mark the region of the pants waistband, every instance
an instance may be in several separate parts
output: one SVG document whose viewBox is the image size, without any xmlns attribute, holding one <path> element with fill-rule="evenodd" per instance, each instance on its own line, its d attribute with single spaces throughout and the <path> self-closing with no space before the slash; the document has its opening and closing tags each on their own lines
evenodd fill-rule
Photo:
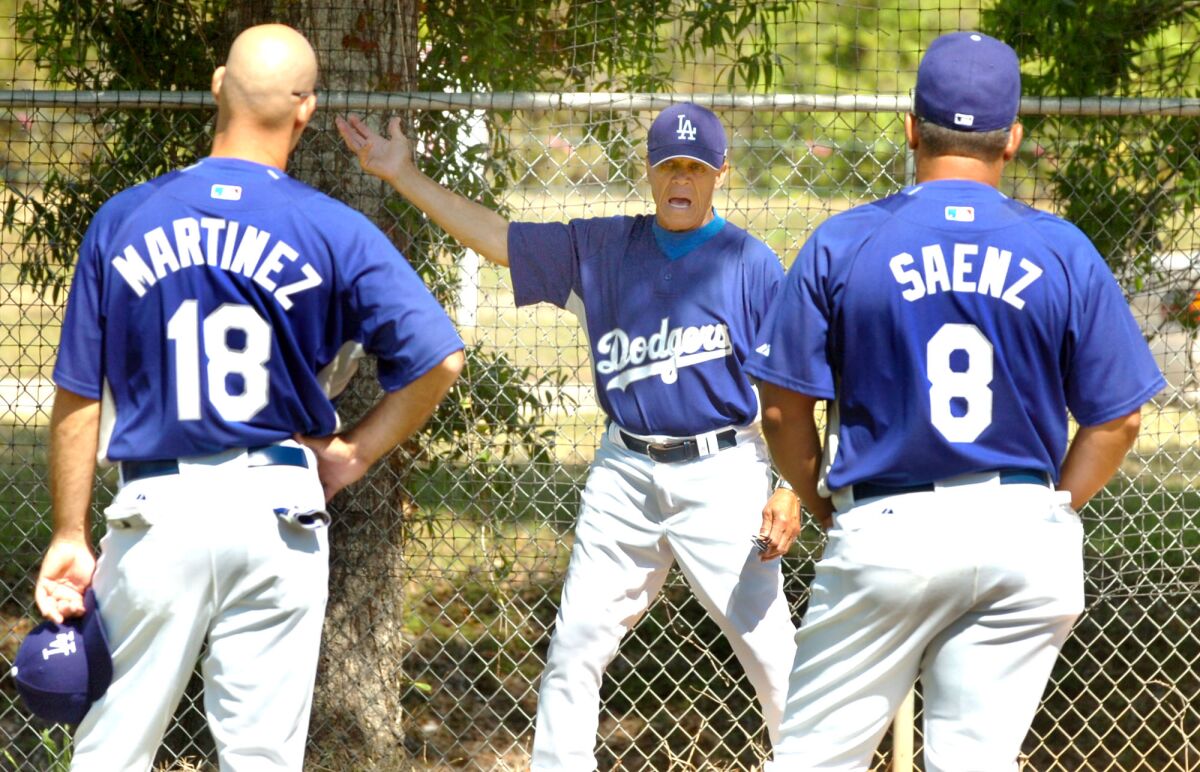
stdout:
<svg viewBox="0 0 1200 772">
<path fill-rule="evenodd" d="M 854 501 L 859 502 L 872 498 L 933 491 L 938 487 L 938 483 L 928 483 L 910 486 L 893 486 L 881 485 L 869 482 L 864 482 L 851 485 Z M 1047 473 L 1041 470 L 1018 468 L 1004 468 L 984 474 L 996 474 L 1001 485 L 1018 484 L 1032 484 L 1050 486 L 1050 479 Z"/>
<path fill-rule="evenodd" d="M 629 450 L 647 456 L 656 462 L 667 463 L 678 463 L 714 454 L 724 449 L 731 448 L 737 445 L 737 429 L 729 428 L 688 437 L 673 437 L 654 440 L 643 439 L 624 430 L 614 424 L 609 428 L 622 445 Z"/>
<path fill-rule="evenodd" d="M 245 466 L 252 467 L 274 466 L 278 465 L 308 468 L 309 464 L 304 450 L 299 447 L 276 445 L 247 448 L 245 455 Z M 178 474 L 181 462 L 175 458 L 162 460 L 128 461 L 119 462 L 122 480 L 126 483 L 148 478 Z"/>
</svg>

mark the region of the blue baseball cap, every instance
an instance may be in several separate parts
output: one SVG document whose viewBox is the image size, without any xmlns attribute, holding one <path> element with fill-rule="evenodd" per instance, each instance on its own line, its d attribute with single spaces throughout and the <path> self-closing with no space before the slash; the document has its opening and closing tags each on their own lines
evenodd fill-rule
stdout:
<svg viewBox="0 0 1200 772">
<path fill-rule="evenodd" d="M 971 132 L 983 132 L 1007 128 L 1016 121 L 1021 95 L 1019 61 L 1013 49 L 1001 41 L 978 32 L 956 32 L 943 35 L 933 41 L 924 55 L 918 67 L 914 112 L 920 118 L 949 129 Z"/>
<path fill-rule="evenodd" d="M 660 113 L 651 124 L 648 137 L 648 160 L 652 167 L 670 159 L 683 157 L 698 160 L 715 169 L 720 169 L 725 160 L 727 147 L 725 131 L 719 119 L 712 111 L 693 103 L 680 103 L 667 108 Z"/>
<path fill-rule="evenodd" d="M 66 619 L 61 626 L 49 620 L 41 623 L 26 636 L 18 650 L 11 673 L 20 696 L 31 713 L 46 721 L 75 724 L 83 720 L 91 705 L 104 694 L 112 681 L 113 667 L 110 650 L 93 590 L 89 588 L 84 595 L 85 613 L 80 617 Z"/>
</svg>

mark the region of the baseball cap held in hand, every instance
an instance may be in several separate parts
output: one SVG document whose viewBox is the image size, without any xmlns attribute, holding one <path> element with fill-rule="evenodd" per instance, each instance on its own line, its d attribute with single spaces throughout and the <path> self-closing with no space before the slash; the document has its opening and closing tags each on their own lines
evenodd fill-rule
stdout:
<svg viewBox="0 0 1200 772">
<path fill-rule="evenodd" d="M 29 633 L 20 646 L 11 672 L 19 694 L 27 708 L 36 716 L 48 721 L 73 724 L 81 722 L 92 704 L 105 693 L 112 680 L 113 668 L 109 646 L 93 591 L 90 587 L 84 594 L 85 612 L 83 616 L 65 620 L 61 626 L 51 621 L 44 621 Z"/>
<path fill-rule="evenodd" d="M 719 118 L 710 110 L 692 103 L 684 103 L 671 106 L 661 112 L 652 123 L 648 136 L 648 157 L 650 165 L 654 166 L 673 158 L 688 158 L 700 161 L 715 169 L 720 169 L 725 160 L 727 145 L 725 132 Z"/>
<path fill-rule="evenodd" d="M 1014 123 L 1018 112 L 1021 93 L 1019 62 L 1013 49 L 999 40 L 978 32 L 956 32 L 940 36 L 932 42 L 919 64 L 915 97 L 915 115 L 940 126 L 960 131 L 981 132 L 1005 129 Z"/>
</svg>

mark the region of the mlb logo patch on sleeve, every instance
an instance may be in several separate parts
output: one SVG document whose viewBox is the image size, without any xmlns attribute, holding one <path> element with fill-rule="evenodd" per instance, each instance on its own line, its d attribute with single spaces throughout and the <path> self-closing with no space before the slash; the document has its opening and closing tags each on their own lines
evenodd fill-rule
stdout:
<svg viewBox="0 0 1200 772">
<path fill-rule="evenodd" d="M 967 222 L 974 222 L 975 218 L 974 208 L 962 206 L 947 206 L 945 209 L 945 217 L 948 221 Z"/>
<path fill-rule="evenodd" d="M 237 201 L 241 199 L 242 195 L 242 187 L 234 185 L 213 184 L 211 188 L 210 197 L 214 199 L 232 201 Z"/>
</svg>

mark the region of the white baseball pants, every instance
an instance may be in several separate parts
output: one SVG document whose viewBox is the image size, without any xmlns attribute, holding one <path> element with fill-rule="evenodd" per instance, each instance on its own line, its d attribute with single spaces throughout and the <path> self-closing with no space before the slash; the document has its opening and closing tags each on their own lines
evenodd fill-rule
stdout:
<svg viewBox="0 0 1200 772">
<path fill-rule="evenodd" d="M 677 562 L 698 599 L 725 634 L 756 692 L 772 741 L 776 739 L 793 655 L 795 630 L 782 589 L 781 560 L 762 563 L 750 540 L 759 531 L 769 483 L 767 451 L 757 431 L 739 430 L 738 446 L 683 463 L 659 463 L 619 445 L 608 435 L 603 439 L 586 484 L 557 619 L 540 687 L 532 760 L 532 770 L 594 771 L 602 675 L 624 637 L 658 594 L 671 566 Z"/>
<path fill-rule="evenodd" d="M 149 768 L 201 653 L 207 719 L 216 743 L 222 772 L 301 771 L 327 593 L 328 561 L 326 528 L 310 530 L 282 522 L 272 510 L 288 506 L 324 508 L 314 457 L 306 450 L 311 468 L 276 466 L 247 468 L 235 453 L 181 466 L 178 474 L 135 481 L 123 486 L 106 512 L 108 524 L 93 584 L 113 653 L 114 679 L 106 695 L 94 704 L 75 734 L 72 770 L 79 772 L 143 772 Z"/>
<path fill-rule="evenodd" d="M 977 475 L 938 485 L 934 491 L 872 499 L 836 514 L 824 555 L 817 565 L 810 604 L 797 636 L 798 647 L 779 744 L 769 771 L 868 770 L 875 750 L 902 699 L 919 676 L 922 685 L 925 772 L 1009 772 L 1018 769 L 1018 756 L 1061 646 L 1083 606 L 1082 527 L 1065 494 L 1034 484 L 1001 485 L 996 475 Z"/>
</svg>

